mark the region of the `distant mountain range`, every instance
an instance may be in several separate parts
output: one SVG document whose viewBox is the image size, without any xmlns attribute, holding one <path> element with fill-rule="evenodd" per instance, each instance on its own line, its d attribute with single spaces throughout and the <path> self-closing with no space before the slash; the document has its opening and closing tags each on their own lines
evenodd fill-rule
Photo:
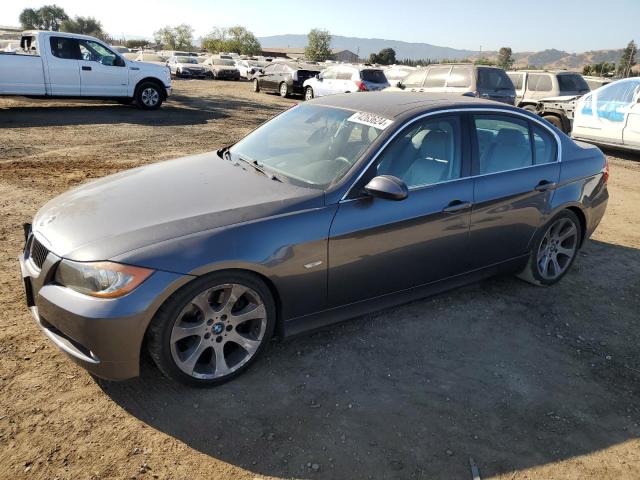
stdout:
<svg viewBox="0 0 640 480">
<path fill-rule="evenodd" d="M 445 59 L 458 60 L 468 59 L 475 60 L 479 58 L 479 52 L 475 51 L 438 46 L 426 43 L 416 43 L 393 40 L 370 38 L 349 37 L 332 35 L 332 48 L 346 49 L 358 54 L 362 58 L 367 58 L 372 53 L 376 53 L 385 48 L 394 48 L 397 59 L 430 59 L 434 61 Z M 604 50 L 592 51 L 576 54 L 554 49 L 549 49 L 537 52 L 514 52 L 513 56 L 517 67 L 532 66 L 550 68 L 579 70 L 586 64 L 605 62 L 616 62 L 620 59 L 623 50 Z M 258 38 L 264 48 L 275 47 L 304 48 L 307 43 L 307 34 L 285 34 Z M 493 60 L 497 59 L 498 52 L 494 51 L 481 52 L 483 57 Z"/>
</svg>

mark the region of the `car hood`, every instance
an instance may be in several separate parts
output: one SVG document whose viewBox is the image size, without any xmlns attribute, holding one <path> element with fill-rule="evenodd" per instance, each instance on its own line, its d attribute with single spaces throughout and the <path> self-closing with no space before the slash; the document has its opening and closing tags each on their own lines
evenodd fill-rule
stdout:
<svg viewBox="0 0 640 480">
<path fill-rule="evenodd" d="M 239 223 L 310 208 L 318 208 L 324 205 L 324 193 L 320 190 L 300 187 L 272 180 L 248 165 L 223 160 L 214 152 L 154 164 L 118 173 L 71 190 L 53 199 L 43 206 L 34 219 L 33 230 L 48 248 L 58 256 L 80 261 L 106 260 L 129 251 L 169 239 Z"/>
<path fill-rule="evenodd" d="M 238 69 L 234 66 L 218 65 L 214 65 L 213 68 L 217 70 L 225 70 L 234 71 Z"/>
</svg>

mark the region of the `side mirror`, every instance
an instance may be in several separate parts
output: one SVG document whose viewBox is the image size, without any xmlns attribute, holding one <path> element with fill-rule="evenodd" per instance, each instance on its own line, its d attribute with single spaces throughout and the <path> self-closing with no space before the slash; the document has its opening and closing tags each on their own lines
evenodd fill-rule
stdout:
<svg viewBox="0 0 640 480">
<path fill-rule="evenodd" d="M 364 190 L 369 196 L 398 201 L 407 198 L 409 192 L 406 184 L 397 177 L 389 175 L 382 175 L 373 178 L 364 188 Z"/>
<path fill-rule="evenodd" d="M 322 78 L 321 74 L 316 74 L 315 77 L 317 80 L 322 81 L 323 77 Z"/>
<path fill-rule="evenodd" d="M 399 81 L 396 83 L 396 87 L 402 89 L 404 89 L 405 88 L 402 82 L 403 81 Z"/>
</svg>

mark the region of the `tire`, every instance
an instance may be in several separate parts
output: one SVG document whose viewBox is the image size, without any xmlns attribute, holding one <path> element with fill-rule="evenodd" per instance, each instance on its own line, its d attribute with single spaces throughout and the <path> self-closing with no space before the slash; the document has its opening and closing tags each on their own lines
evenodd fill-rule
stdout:
<svg viewBox="0 0 640 480">
<path fill-rule="evenodd" d="M 533 105 L 527 104 L 529 105 L 524 105 L 522 108 L 525 110 L 535 113 L 536 109 L 535 105 Z"/>
<path fill-rule="evenodd" d="M 135 100 L 138 107 L 145 110 L 156 110 L 161 106 L 164 100 L 164 93 L 157 83 L 153 82 L 145 82 L 137 86 L 135 96 Z"/>
<path fill-rule="evenodd" d="M 279 93 L 282 98 L 287 98 L 289 95 L 289 88 L 286 82 L 282 82 L 279 86 Z"/>
<path fill-rule="evenodd" d="M 557 116 L 555 115 L 547 115 L 543 117 L 543 118 L 549 122 L 561 131 L 565 133 L 567 133 L 564 128 L 562 120 Z"/>
<path fill-rule="evenodd" d="M 314 93 L 312 87 L 308 86 L 305 90 L 305 94 L 304 98 L 306 101 L 310 100 L 314 98 Z"/>
<path fill-rule="evenodd" d="M 169 298 L 156 314 L 147 331 L 147 345 L 150 355 L 163 374 L 173 380 L 190 386 L 207 387 L 218 385 L 234 378 L 246 370 L 263 352 L 273 335 L 276 322 L 275 302 L 267 285 L 258 277 L 249 273 L 234 271 L 223 271 L 200 277 L 188 284 Z M 245 319 L 235 321 L 241 314 Z"/>
<path fill-rule="evenodd" d="M 522 279 L 537 286 L 547 286 L 555 284 L 562 279 L 570 269 L 577 255 L 582 237 L 582 228 L 578 217 L 571 210 L 563 210 L 546 223 L 536 234 L 532 243 L 533 247 L 526 266 L 517 276 Z"/>
<path fill-rule="evenodd" d="M 254 79 L 253 82 L 253 90 L 255 93 L 259 93 L 260 92 L 260 88 L 258 79 Z"/>
</svg>

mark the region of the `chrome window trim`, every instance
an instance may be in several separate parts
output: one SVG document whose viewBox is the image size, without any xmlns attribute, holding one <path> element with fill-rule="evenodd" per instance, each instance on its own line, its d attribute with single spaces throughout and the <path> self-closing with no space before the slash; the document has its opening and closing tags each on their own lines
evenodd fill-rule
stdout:
<svg viewBox="0 0 640 480">
<path fill-rule="evenodd" d="M 525 113 L 499 108 L 471 108 L 467 107 L 441 110 L 427 112 L 416 117 L 398 127 L 396 131 L 379 149 L 366 166 L 352 183 L 340 200 L 339 202 L 348 201 L 346 198 L 351 192 L 354 187 L 377 159 L 384 150 L 396 137 L 400 132 L 410 125 L 425 118 L 432 116 L 449 113 L 485 113 L 487 112 L 518 116 L 537 123 L 554 136 L 557 146 L 556 161 L 513 169 L 476 175 L 472 175 L 427 185 L 429 186 L 442 184 L 465 179 L 475 178 L 515 171 L 557 163 L 561 163 L 562 153 L 562 143 L 558 134 L 540 118 L 535 118 Z M 408 189 L 411 191 L 417 188 L 424 188 L 421 186 Z"/>
</svg>

